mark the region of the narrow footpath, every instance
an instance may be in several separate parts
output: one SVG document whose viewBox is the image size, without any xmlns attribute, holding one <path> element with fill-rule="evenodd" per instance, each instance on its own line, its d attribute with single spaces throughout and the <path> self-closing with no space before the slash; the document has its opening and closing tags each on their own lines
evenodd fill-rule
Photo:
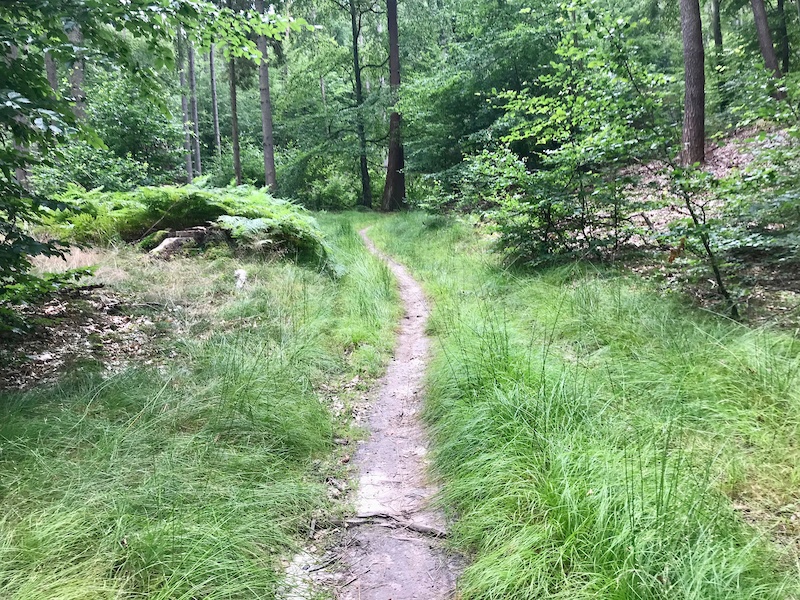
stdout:
<svg viewBox="0 0 800 600">
<path fill-rule="evenodd" d="M 370 252 L 385 261 L 397 279 L 405 311 L 400 328 L 394 357 L 378 387 L 369 419 L 370 438 L 360 445 L 354 459 L 360 474 L 356 500 L 356 517 L 348 520 L 349 527 L 342 560 L 348 571 L 345 585 L 339 589 L 339 599 L 346 600 L 438 600 L 454 597 L 458 561 L 444 551 L 445 521 L 443 515 L 429 506 L 436 490 L 427 479 L 427 439 L 420 421 L 425 372 L 429 357 L 429 340 L 424 332 L 429 311 L 423 291 L 405 268 L 376 249 L 365 229 L 359 233 Z"/>
</svg>

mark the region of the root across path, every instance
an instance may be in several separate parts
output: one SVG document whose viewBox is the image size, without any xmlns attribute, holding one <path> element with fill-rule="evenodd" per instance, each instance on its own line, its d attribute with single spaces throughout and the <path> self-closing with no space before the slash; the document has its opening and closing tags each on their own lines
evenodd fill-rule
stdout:
<svg viewBox="0 0 800 600">
<path fill-rule="evenodd" d="M 348 571 L 337 596 L 343 600 L 436 600 L 450 598 L 454 593 L 458 561 L 445 551 L 442 541 L 446 534 L 444 516 L 429 505 L 436 490 L 427 479 L 427 441 L 420 419 L 425 373 L 429 357 L 429 340 L 424 332 L 429 311 L 424 292 L 403 266 L 377 250 L 367 235 L 367 230 L 361 230 L 360 235 L 369 250 L 387 263 L 398 282 L 404 309 L 394 356 L 376 392 L 369 420 L 370 437 L 359 448 L 354 458 L 359 475 L 355 517 L 347 519 L 348 532 L 342 561 Z"/>
</svg>

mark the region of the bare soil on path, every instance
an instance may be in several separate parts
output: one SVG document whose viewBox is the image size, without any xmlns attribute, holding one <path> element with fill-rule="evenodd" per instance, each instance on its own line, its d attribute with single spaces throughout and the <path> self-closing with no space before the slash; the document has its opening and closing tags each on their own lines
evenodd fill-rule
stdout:
<svg viewBox="0 0 800 600">
<path fill-rule="evenodd" d="M 370 252 L 385 261 L 397 280 L 405 312 L 400 326 L 395 355 L 377 389 L 369 418 L 370 438 L 359 446 L 353 461 L 360 474 L 355 502 L 356 516 L 350 520 L 341 562 L 348 571 L 338 591 L 340 600 L 437 600 L 451 598 L 455 595 L 455 581 L 460 561 L 444 550 L 445 518 L 430 505 L 437 488 L 427 479 L 427 441 L 420 417 L 430 342 L 424 331 L 429 311 L 423 290 L 404 267 L 376 249 L 364 229 L 359 233 Z"/>
</svg>

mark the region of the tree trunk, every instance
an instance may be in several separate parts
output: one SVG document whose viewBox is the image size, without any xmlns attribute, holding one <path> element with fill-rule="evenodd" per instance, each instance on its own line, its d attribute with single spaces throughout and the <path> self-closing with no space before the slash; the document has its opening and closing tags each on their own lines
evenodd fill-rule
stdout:
<svg viewBox="0 0 800 600">
<path fill-rule="evenodd" d="M 782 71 L 784 75 L 789 72 L 790 62 L 790 51 L 784 0 L 777 0 L 778 26 L 779 45 Z"/>
<path fill-rule="evenodd" d="M 215 149 L 218 158 L 221 154 L 221 141 L 219 117 L 217 89 L 217 85 L 214 50 L 214 45 L 211 43 L 209 54 L 209 67 L 211 88 L 212 104 L 212 115 L 214 131 Z"/>
<path fill-rule="evenodd" d="M 274 145 L 272 112 L 269 77 L 269 66 L 267 60 L 267 42 L 266 37 L 262 35 L 257 38 L 258 48 L 262 55 L 259 65 L 259 75 L 262 125 L 262 141 L 265 176 L 265 185 L 273 194 L 277 189 L 277 183 L 274 156 Z M 256 0 L 256 8 L 261 15 L 265 15 L 265 5 L 264 0 Z"/>
<path fill-rule="evenodd" d="M 724 54 L 723 39 L 721 25 L 721 0 L 712 0 L 712 31 L 714 42 L 714 58 L 716 70 L 715 74 L 715 78 L 720 101 L 720 106 L 723 110 L 726 109 L 729 103 L 729 95 L 725 88 L 725 80 L 723 75 L 724 61 Z"/>
<path fill-rule="evenodd" d="M 685 87 L 684 117 L 681 160 L 683 165 L 690 165 L 704 162 L 704 154 L 705 132 L 704 128 L 705 100 L 704 54 L 699 0 L 680 0 L 681 23 L 684 57 Z"/>
<path fill-rule="evenodd" d="M 49 51 L 44 54 L 46 74 L 50 86 L 54 92 L 58 92 L 59 87 L 57 66 L 55 60 Z"/>
<path fill-rule="evenodd" d="M 712 0 L 712 30 L 716 56 L 717 54 L 717 63 L 720 60 L 723 52 L 723 39 L 721 25 L 721 0 Z"/>
<path fill-rule="evenodd" d="M 241 186 L 243 182 L 242 176 L 238 119 L 237 102 L 236 75 L 235 59 L 232 56 L 229 62 L 229 86 L 231 109 L 231 127 L 233 158 L 233 162 L 236 184 Z"/>
<path fill-rule="evenodd" d="M 86 115 L 85 110 L 85 96 L 83 88 L 85 77 L 85 62 L 82 49 L 75 52 L 75 61 L 72 69 L 69 75 L 70 88 L 70 92 L 75 104 L 73 109 L 75 116 L 79 119 L 84 119 Z M 83 44 L 83 35 L 78 25 L 75 25 L 68 33 L 68 39 L 76 48 L 81 48 Z"/>
<path fill-rule="evenodd" d="M 187 182 L 192 184 L 193 180 L 193 170 L 192 149 L 191 132 L 188 103 L 186 93 L 186 81 L 184 49 L 182 32 L 179 30 L 177 41 L 179 80 L 181 95 L 181 100 L 182 118 L 184 133 L 184 142 L 186 166 Z"/>
<path fill-rule="evenodd" d="M 200 141 L 197 94 L 197 85 L 195 63 L 195 52 L 191 42 L 188 45 L 188 62 L 189 74 L 190 96 L 190 105 L 193 133 L 193 141 L 194 157 L 196 173 L 198 176 L 202 175 L 201 150 Z"/>
<path fill-rule="evenodd" d="M 766 68 L 772 73 L 775 78 L 781 78 L 782 76 L 777 60 L 768 23 L 767 16 L 763 0 L 751 0 L 751 2 L 757 34 L 760 49 L 764 62 Z M 777 95 L 782 98 L 786 95 L 781 92 Z"/>
<path fill-rule="evenodd" d="M 349 0 L 352 34 L 352 50 L 355 86 L 356 114 L 356 127 L 359 146 L 360 171 L 362 186 L 362 194 L 359 204 L 366 207 L 372 207 L 372 199 L 371 184 L 367 158 L 367 146 L 363 110 L 363 87 L 359 53 L 360 19 L 356 9 L 356 0 Z"/>
<path fill-rule="evenodd" d="M 382 201 L 382 210 L 389 211 L 399 209 L 404 202 L 406 193 L 404 167 L 404 153 L 401 138 L 401 116 L 396 109 L 390 114 L 389 149 L 386 181 Z M 393 103 L 397 102 L 400 83 L 400 68 L 398 26 L 397 17 L 397 0 L 387 0 L 387 11 L 389 42 L 390 85 Z"/>
</svg>

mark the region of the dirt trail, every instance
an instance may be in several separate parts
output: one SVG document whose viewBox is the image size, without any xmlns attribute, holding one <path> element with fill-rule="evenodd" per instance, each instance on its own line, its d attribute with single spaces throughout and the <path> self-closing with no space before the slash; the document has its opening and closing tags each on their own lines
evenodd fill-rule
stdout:
<svg viewBox="0 0 800 600">
<path fill-rule="evenodd" d="M 428 306 L 422 289 L 404 267 L 378 251 L 364 229 L 359 233 L 368 249 L 387 263 L 398 282 L 405 311 L 401 324 L 394 357 L 379 385 L 369 419 L 370 438 L 356 452 L 355 463 L 360 472 L 359 485 L 356 500 L 356 518 L 348 520 L 350 525 L 342 562 L 350 569 L 344 586 L 340 588 L 338 597 L 343 600 L 438 600 L 453 597 L 458 561 L 444 551 L 442 537 L 446 526 L 443 516 L 429 506 L 436 489 L 426 480 L 427 456 L 427 440 L 419 418 L 421 408 L 425 371 L 429 356 L 429 341 L 425 334 Z"/>
</svg>

